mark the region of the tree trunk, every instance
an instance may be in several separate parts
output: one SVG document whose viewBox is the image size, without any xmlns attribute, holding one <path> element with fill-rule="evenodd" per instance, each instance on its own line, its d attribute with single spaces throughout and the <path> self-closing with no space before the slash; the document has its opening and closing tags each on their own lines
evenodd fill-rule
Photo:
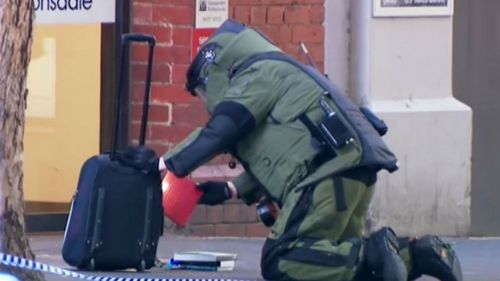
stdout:
<svg viewBox="0 0 500 281">
<path fill-rule="evenodd" d="M 28 240 L 25 233 L 23 182 L 23 143 L 27 92 L 26 85 L 27 70 L 31 55 L 32 31 L 34 17 L 33 0 L 0 0 L 0 252 L 6 253 L 33 259 L 34 255 L 30 249 Z M 8 272 L 16 276 L 21 280 L 44 280 L 43 275 L 37 272 L 22 270 L 16 270 L 10 267 L 0 266 L 0 272 Z"/>
</svg>

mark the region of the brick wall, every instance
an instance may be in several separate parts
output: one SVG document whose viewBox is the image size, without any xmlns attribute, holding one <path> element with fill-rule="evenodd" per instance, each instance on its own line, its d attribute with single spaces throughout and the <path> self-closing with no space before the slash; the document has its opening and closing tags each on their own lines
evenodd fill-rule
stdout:
<svg viewBox="0 0 500 281">
<path fill-rule="evenodd" d="M 153 73 L 150 114 L 147 137 L 148 144 L 160 153 L 167 151 L 186 136 L 192 129 L 205 123 L 208 117 L 204 105 L 184 91 L 185 74 L 190 62 L 191 31 L 194 26 L 194 0 L 133 0 L 132 17 L 132 31 L 154 34 L 157 40 Z M 320 70 L 324 68 L 324 0 L 229 0 L 230 9 L 229 14 L 231 18 L 258 28 L 278 44 L 284 51 L 297 58 L 303 59 L 299 54 L 299 43 L 304 41 Z M 256 217 L 254 206 L 249 207 L 235 201 L 216 207 L 198 206 L 188 230 L 192 235 L 243 236 L 265 236 L 266 230 Z M 146 66 L 147 46 L 133 46 L 132 51 L 132 89 L 131 93 L 132 137 L 135 141 L 138 135 Z M 214 166 L 208 173 L 196 173 L 197 179 L 208 178 L 226 179 L 229 172 L 213 172 L 221 166 Z M 223 156 L 210 163 L 214 165 L 226 162 L 229 158 Z"/>
</svg>

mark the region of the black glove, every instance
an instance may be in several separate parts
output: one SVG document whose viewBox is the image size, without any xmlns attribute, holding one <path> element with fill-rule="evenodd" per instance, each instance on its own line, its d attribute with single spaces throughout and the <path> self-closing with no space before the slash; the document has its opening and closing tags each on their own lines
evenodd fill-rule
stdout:
<svg viewBox="0 0 500 281">
<path fill-rule="evenodd" d="M 128 147 L 124 152 L 117 155 L 119 160 L 123 165 L 130 166 L 147 173 L 159 172 L 159 159 L 156 154 L 153 150 L 144 146 L 135 146 L 133 147 Z"/>
<path fill-rule="evenodd" d="M 215 205 L 222 204 L 227 200 L 231 198 L 231 192 L 228 186 L 227 182 L 206 181 L 208 182 L 201 183 L 196 186 L 204 192 L 198 204 Z"/>
</svg>

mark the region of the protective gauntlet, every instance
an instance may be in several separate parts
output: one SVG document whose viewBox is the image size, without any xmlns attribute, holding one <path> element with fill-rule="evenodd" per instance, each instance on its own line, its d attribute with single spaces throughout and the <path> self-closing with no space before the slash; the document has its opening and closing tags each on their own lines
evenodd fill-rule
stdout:
<svg viewBox="0 0 500 281">
<path fill-rule="evenodd" d="M 227 200 L 231 198 L 231 192 L 228 186 L 227 182 L 208 181 L 208 182 L 201 183 L 196 186 L 204 192 L 198 204 L 215 205 L 222 204 Z"/>
</svg>

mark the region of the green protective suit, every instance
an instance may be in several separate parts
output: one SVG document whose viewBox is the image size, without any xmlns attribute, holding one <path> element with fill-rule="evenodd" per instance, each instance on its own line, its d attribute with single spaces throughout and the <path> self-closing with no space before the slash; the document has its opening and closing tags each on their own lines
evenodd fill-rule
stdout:
<svg viewBox="0 0 500 281">
<path fill-rule="evenodd" d="M 340 101 L 327 97 L 327 101 L 353 135 L 353 140 L 329 156 L 317 161 L 325 152 L 303 120 L 304 116 L 314 124 L 319 124 L 325 115 L 319 104 L 320 98 L 324 97 L 325 89 L 298 67 L 283 61 L 273 60 L 260 60 L 239 69 L 251 56 L 261 53 L 281 51 L 256 30 L 240 26 L 233 22 L 225 22 L 228 32 L 221 29 L 203 45 L 213 48 L 203 54 L 210 61 L 201 67 L 199 80 L 206 83 L 207 100 L 206 105 L 211 117 L 206 126 L 196 130 L 181 143 L 162 157 L 168 169 L 178 176 L 185 176 L 196 168 L 220 153 L 229 152 L 238 158 L 246 171 L 233 180 L 240 198 L 249 205 L 255 203 L 264 195 L 276 202 L 281 208 L 279 216 L 270 231 L 263 249 L 261 267 L 264 278 L 271 280 L 352 280 L 363 263 L 363 227 L 367 210 L 373 194 L 373 185 L 376 180 L 376 171 L 397 165 L 395 157 L 385 146 L 378 135 L 359 110 L 342 96 Z"/>
</svg>

